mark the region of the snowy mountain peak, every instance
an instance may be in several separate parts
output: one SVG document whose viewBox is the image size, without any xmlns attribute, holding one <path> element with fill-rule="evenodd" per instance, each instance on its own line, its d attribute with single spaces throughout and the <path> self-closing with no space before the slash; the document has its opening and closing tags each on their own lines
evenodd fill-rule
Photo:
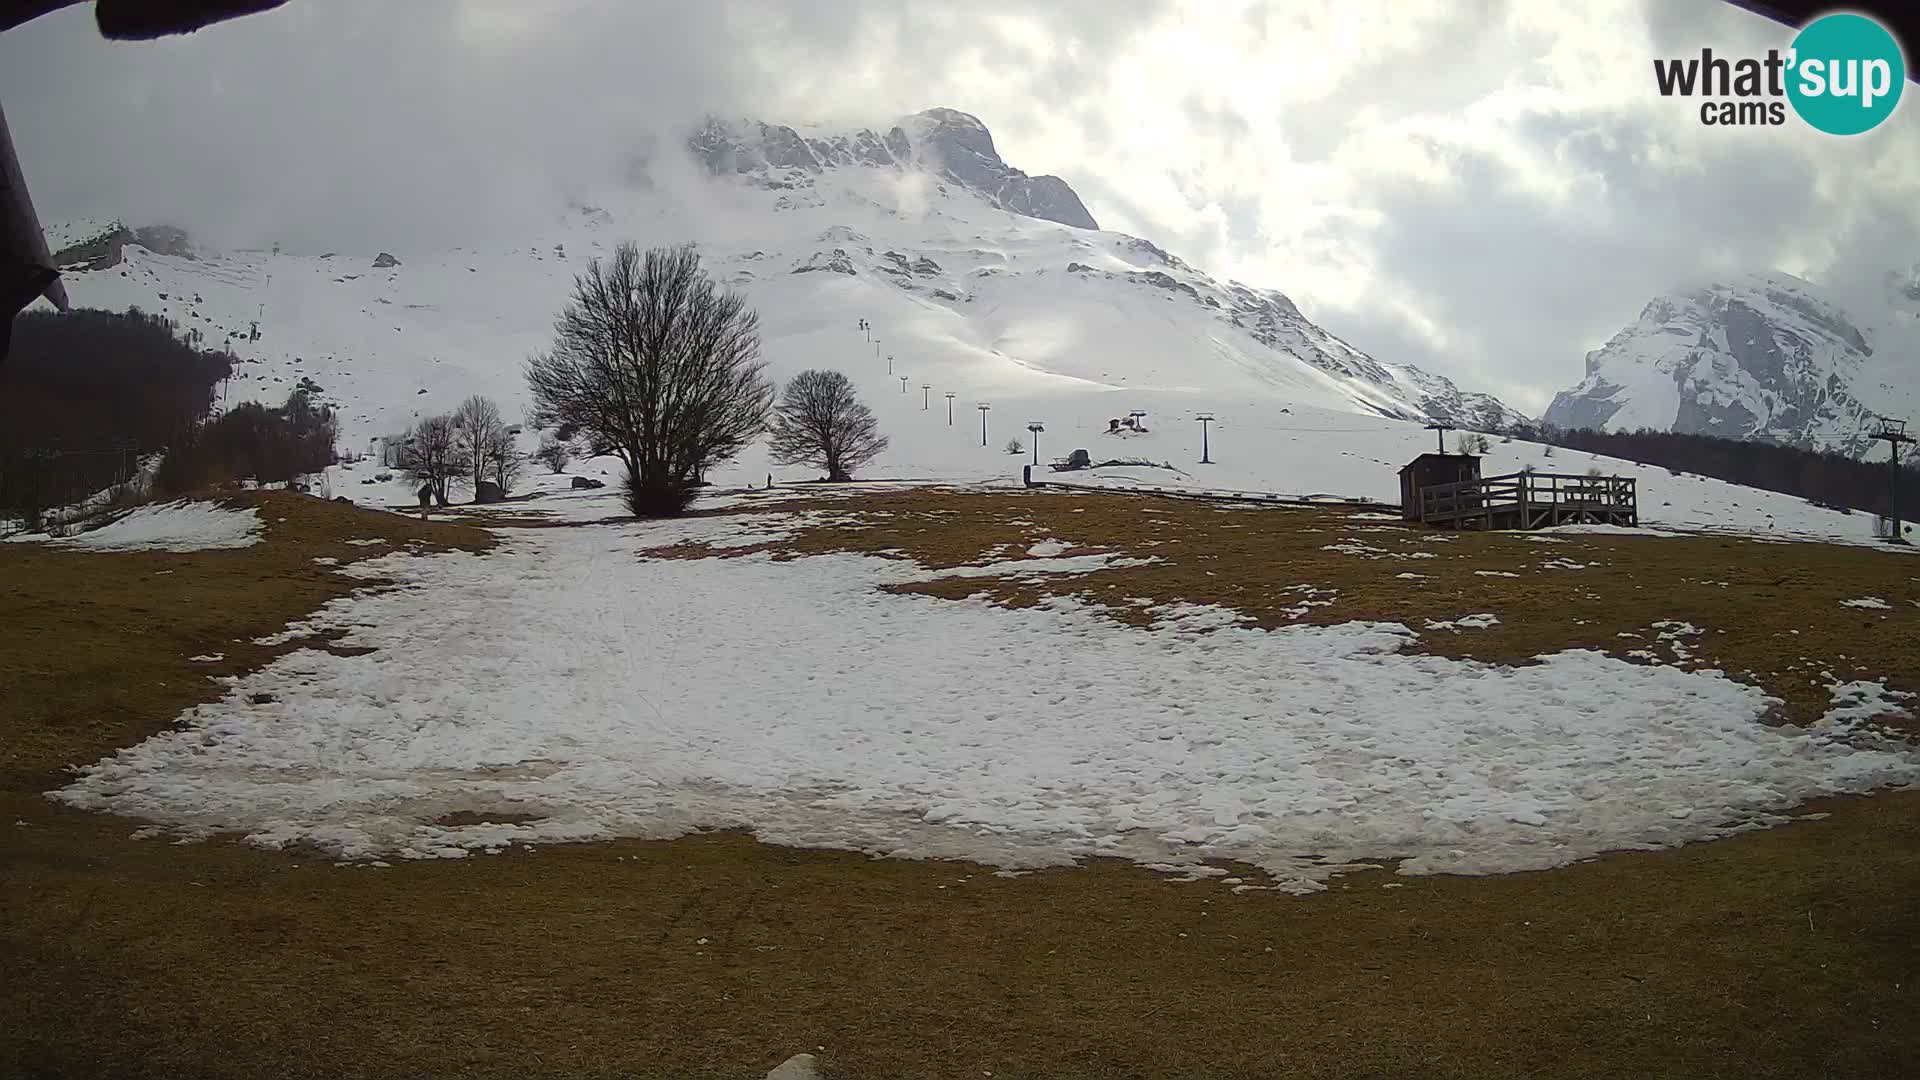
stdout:
<svg viewBox="0 0 1920 1080">
<path fill-rule="evenodd" d="M 728 122 L 711 117 L 689 140 L 689 146 L 713 176 L 736 175 L 769 189 L 810 188 L 818 175 L 831 170 L 864 167 L 922 171 L 968 190 L 991 206 L 1017 214 L 1086 229 L 1098 229 L 1098 224 L 1066 181 L 1054 176 L 1031 176 L 1001 160 L 986 125 L 970 114 L 949 108 L 933 108 L 902 119 L 881 134 L 866 128 L 854 133 L 807 137 L 790 127 L 751 120 Z"/>
<path fill-rule="evenodd" d="M 1915 400 L 1912 373 L 1895 370 L 1876 350 L 1870 330 L 1812 283 L 1781 272 L 1744 275 L 1649 301 L 1636 322 L 1586 357 L 1584 380 L 1556 397 L 1543 419 L 1558 426 L 1629 430 L 1642 428 L 1745 438 L 1858 454 L 1872 443 L 1864 434 L 1878 416 L 1908 414 Z"/>
</svg>

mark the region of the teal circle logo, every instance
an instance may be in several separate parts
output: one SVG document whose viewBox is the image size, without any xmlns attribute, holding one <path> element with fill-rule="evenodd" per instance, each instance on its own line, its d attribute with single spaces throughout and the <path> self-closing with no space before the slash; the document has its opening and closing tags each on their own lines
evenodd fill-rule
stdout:
<svg viewBox="0 0 1920 1080">
<path fill-rule="evenodd" d="M 1812 127 L 1832 135 L 1855 135 L 1871 130 L 1891 115 L 1902 94 L 1907 75 L 1901 48 L 1890 32 L 1871 18 L 1849 12 L 1825 15 L 1804 27 L 1790 45 L 1787 95 L 1794 110 Z"/>
</svg>

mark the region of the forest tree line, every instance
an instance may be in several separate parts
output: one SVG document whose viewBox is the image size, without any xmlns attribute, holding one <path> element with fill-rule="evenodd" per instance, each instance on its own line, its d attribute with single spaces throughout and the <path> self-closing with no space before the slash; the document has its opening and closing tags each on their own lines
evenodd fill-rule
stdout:
<svg viewBox="0 0 1920 1080">
<path fill-rule="evenodd" d="M 339 428 L 332 410 L 297 390 L 278 408 L 246 403 L 217 417 L 213 415 L 218 386 L 232 375 L 237 359 L 226 351 L 200 348 L 166 318 L 131 309 L 123 314 L 83 308 L 69 313 L 27 312 L 15 318 L 12 350 L 0 372 L 0 516 L 36 517 L 40 511 L 75 502 L 127 480 L 140 460 L 163 449 L 169 453 L 154 481 L 157 494 L 177 494 L 236 480 L 285 481 L 331 464 Z"/>
<path fill-rule="evenodd" d="M 1503 432 L 1510 437 L 1622 459 L 1800 497 L 1819 504 L 1882 515 L 1888 512 L 1893 471 L 1883 453 L 1877 460 L 1863 460 L 1831 451 L 1819 451 L 1771 443 L 1644 429 L 1614 432 L 1522 424 Z M 1920 518 L 1920 468 L 1909 462 L 1900 469 L 1902 518 L 1909 520 Z"/>
</svg>

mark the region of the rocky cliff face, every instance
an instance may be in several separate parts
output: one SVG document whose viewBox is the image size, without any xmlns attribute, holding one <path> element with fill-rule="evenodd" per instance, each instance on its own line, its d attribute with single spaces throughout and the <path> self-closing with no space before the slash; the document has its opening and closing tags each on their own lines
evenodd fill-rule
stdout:
<svg viewBox="0 0 1920 1080">
<path fill-rule="evenodd" d="M 825 171 L 853 167 L 920 169 L 975 194 L 990 205 L 1016 214 L 1087 229 L 1098 229 L 1098 224 L 1066 181 L 1056 176 L 1030 176 L 1000 159 L 986 126 L 970 114 L 938 107 L 905 118 L 883 133 L 868 131 L 808 138 L 791 128 L 757 121 L 727 122 L 711 120 L 691 137 L 689 146 L 713 175 L 736 175 L 770 189 L 798 189 L 812 186 L 814 178 Z"/>
<path fill-rule="evenodd" d="M 1626 430 L 1643 428 L 1761 440 L 1858 454 L 1873 444 L 1866 434 L 1880 415 L 1904 416 L 1912 408 L 1916 381 L 1910 367 L 1904 373 L 1876 352 L 1876 345 L 1860 323 L 1812 284 L 1784 274 L 1750 275 L 1650 301 L 1636 321 L 1587 357 L 1585 379 L 1556 398 L 1542 419 L 1558 426 Z"/>
</svg>

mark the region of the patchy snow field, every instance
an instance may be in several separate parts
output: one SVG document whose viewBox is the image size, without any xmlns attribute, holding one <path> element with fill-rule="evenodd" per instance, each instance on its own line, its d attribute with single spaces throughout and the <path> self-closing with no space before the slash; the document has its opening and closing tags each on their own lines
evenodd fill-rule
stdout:
<svg viewBox="0 0 1920 1080">
<path fill-rule="evenodd" d="M 1174 868 L 1217 857 L 1259 864 L 1289 891 L 1311 891 L 1354 862 L 1400 857 L 1402 873 L 1487 873 L 1551 867 L 1613 849 L 1660 847 L 1780 822 L 1785 809 L 1814 796 L 1920 781 L 1920 753 L 1858 741 L 1846 722 L 1801 729 L 1758 723 L 1771 699 L 1715 672 L 1636 664 L 1573 650 L 1521 669 L 1402 652 L 1417 634 L 1392 622 L 1255 629 L 1194 609 L 1142 631 L 1067 599 L 1023 610 L 883 592 L 881 586 L 975 573 L 860 555 L 658 559 L 641 552 L 682 541 L 728 547 L 796 525 L 800 515 L 760 514 L 607 527 L 508 530 L 492 554 L 386 555 L 343 572 L 399 583 L 334 601 L 296 631 L 343 630 L 355 657 L 302 649 L 234 682 L 223 700 L 190 710 L 182 727 L 102 760 L 53 797 L 72 805 L 139 816 L 186 836 L 235 831 L 264 846 L 312 844 L 341 859 L 457 857 L 516 844 L 631 836 L 672 837 L 700 827 L 744 828 L 771 842 L 1032 867 L 1106 854 Z M 1097 574 L 1105 559 L 1047 556 L 994 563 L 998 573 Z M 450 814 L 511 819 L 517 823 L 438 824 Z"/>
<path fill-rule="evenodd" d="M 260 542 L 262 525 L 255 507 L 232 509 L 205 502 L 182 501 L 141 507 L 103 527 L 68 538 L 48 541 L 60 546 L 107 552 L 159 551 L 182 552 L 246 548 Z M 46 540 L 44 536 L 19 537 L 24 540 Z"/>
</svg>

